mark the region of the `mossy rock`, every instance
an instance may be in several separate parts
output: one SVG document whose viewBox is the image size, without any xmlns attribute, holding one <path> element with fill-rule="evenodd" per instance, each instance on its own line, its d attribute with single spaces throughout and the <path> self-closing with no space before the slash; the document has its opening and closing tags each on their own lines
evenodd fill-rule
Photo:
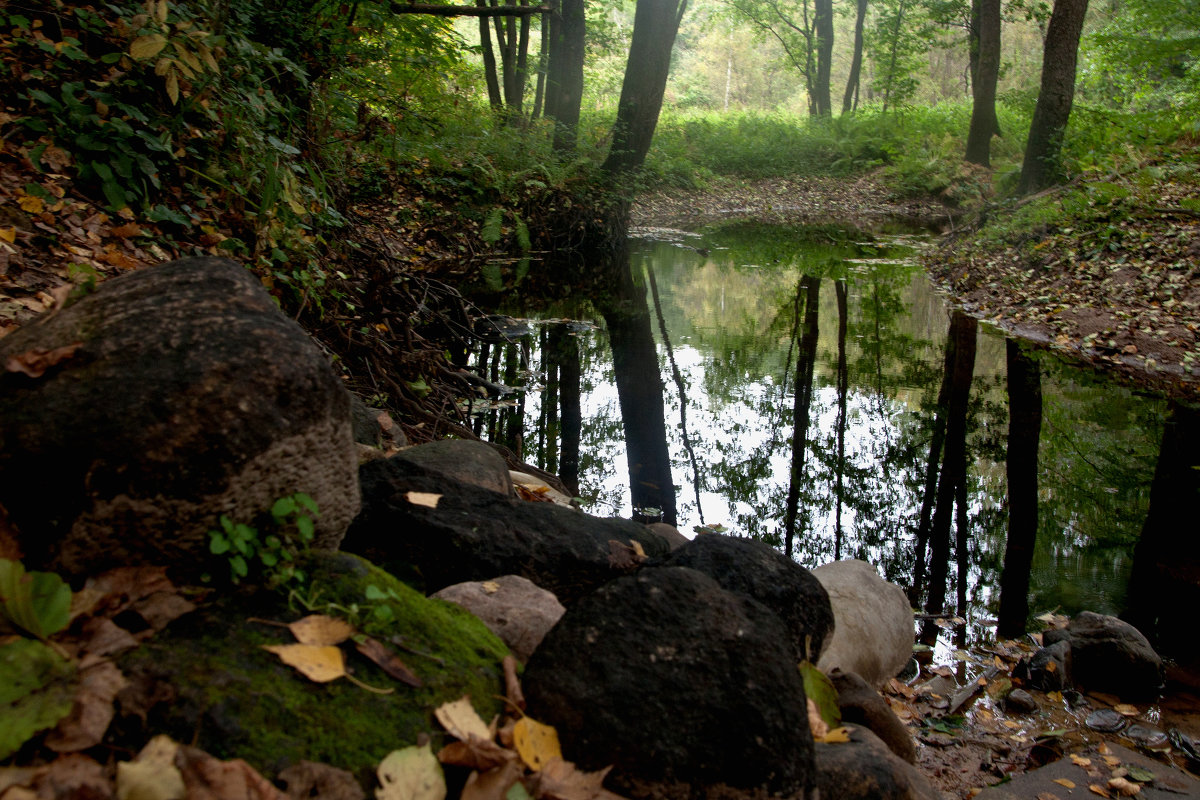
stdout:
<svg viewBox="0 0 1200 800">
<path fill-rule="evenodd" d="M 316 612 L 346 617 L 382 642 L 400 642 L 395 651 L 424 683 L 415 689 L 393 679 L 346 644 L 347 665 L 357 680 L 372 687 L 395 690 L 388 694 L 376 694 L 344 678 L 321 684 L 310 682 L 261 646 L 295 642 L 287 628 L 263 623 L 261 619 L 288 622 L 310 613 L 293 600 L 291 607 L 275 593 L 243 594 L 229 592 L 120 658 L 120 666 L 132 684 L 123 696 L 129 699 L 123 732 L 133 741 L 164 732 L 182 742 L 193 743 L 219 758 L 242 758 L 269 776 L 300 760 L 323 762 L 367 777 L 388 752 L 414 743 L 421 732 L 430 733 L 436 748 L 443 734 L 432 713 L 441 704 L 468 694 L 485 720 L 502 711 L 502 660 L 508 649 L 476 618 L 455 605 L 425 597 L 360 557 L 342 553 L 312 554 L 303 565 L 310 577 L 304 600 Z M 389 596 L 385 601 L 367 602 L 367 587 L 373 585 Z M 391 622 L 370 612 L 382 602 L 391 608 Z M 142 728 L 137 707 L 149 705 Z"/>
</svg>

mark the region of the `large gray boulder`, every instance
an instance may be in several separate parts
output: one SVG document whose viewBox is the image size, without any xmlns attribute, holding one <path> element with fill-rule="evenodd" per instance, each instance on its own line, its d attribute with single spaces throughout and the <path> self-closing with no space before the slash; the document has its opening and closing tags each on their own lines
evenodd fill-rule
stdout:
<svg viewBox="0 0 1200 800">
<path fill-rule="evenodd" d="M 912 610 L 902 589 L 883 579 L 872 565 L 860 560 L 843 560 L 815 568 L 811 573 L 824 587 L 829 596 L 835 622 L 832 640 L 828 643 L 816 665 L 827 673 L 838 667 L 845 672 L 857 673 L 872 686 L 879 687 L 900 672 L 912 656 L 914 637 Z"/>
<path fill-rule="evenodd" d="M 726 590 L 751 597 L 774 611 L 786 625 L 798 658 L 816 662 L 826 646 L 834 628 L 834 614 L 826 591 L 812 573 L 762 541 L 716 534 L 703 534 L 684 544 L 658 563 L 695 569 L 711 577 Z"/>
<path fill-rule="evenodd" d="M 719 785 L 799 796 L 811 785 L 813 744 L 808 724 L 806 697 L 788 632 L 776 614 L 755 600 L 723 590 L 714 580 L 690 568 L 648 568 L 611 582 L 574 604 L 546 637 L 525 668 L 523 683 L 530 716 L 556 726 L 566 758 L 589 770 L 615 765 L 609 781 L 621 790 L 646 782 L 701 787 Z"/>
<path fill-rule="evenodd" d="M 867 728 L 848 725 L 849 742 L 817 743 L 815 749 L 816 779 L 821 798 L 836 798 L 840 800 L 942 800 L 942 796 L 916 768 L 890 751 L 885 743 Z"/>
<path fill-rule="evenodd" d="M 1117 694 L 1123 697 L 1137 699 L 1155 697 L 1162 684 L 1162 661 L 1143 634 L 1130 624 L 1116 617 L 1085 611 L 1072 618 L 1066 629 L 1052 629 L 1043 634 L 1043 644 L 1049 647 L 1063 641 L 1068 642 L 1070 647 L 1071 675 L 1075 683 L 1088 689 Z"/>
<path fill-rule="evenodd" d="M 485 442 L 445 439 L 403 449 L 392 458 L 406 461 L 422 468 L 429 473 L 437 473 L 464 483 L 507 495 L 514 494 L 513 482 L 505 459 L 493 448 Z"/>
<path fill-rule="evenodd" d="M 296 323 L 283 315 L 252 273 L 232 261 L 214 258 L 187 258 L 112 279 L 76 303 L 46 316 L 0 340 L 0 500 L 18 529 L 27 564 L 77 575 L 117 565 L 157 563 L 187 570 L 202 570 L 208 551 L 207 530 L 217 527 L 219 514 L 250 524 L 279 497 L 305 491 L 319 504 L 315 545 L 336 548 L 359 505 L 356 462 L 349 415 L 350 397 L 329 362 Z"/>
</svg>

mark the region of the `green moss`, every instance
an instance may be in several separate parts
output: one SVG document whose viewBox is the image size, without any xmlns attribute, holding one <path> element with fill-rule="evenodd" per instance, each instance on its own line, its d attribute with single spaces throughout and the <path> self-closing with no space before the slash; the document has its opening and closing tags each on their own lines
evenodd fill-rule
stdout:
<svg viewBox="0 0 1200 800">
<path fill-rule="evenodd" d="M 176 698 L 151 709 L 146 730 L 128 732 L 133 736 L 165 731 L 181 741 L 192 742 L 220 758 L 242 758 L 269 775 L 301 759 L 322 762 L 353 771 L 372 770 L 389 751 L 414 743 L 419 732 L 430 732 L 436 745 L 442 734 L 432 715 L 438 705 L 468 694 L 484 719 L 501 712 L 503 645 L 477 618 L 448 603 L 423 597 L 385 572 L 353 555 L 337 553 L 312 555 L 304 566 L 310 576 L 309 602 L 329 614 L 336 607 L 366 619 L 365 587 L 373 584 L 392 593 L 393 620 L 386 624 L 376 619 L 362 625 L 368 633 L 392 646 L 424 684 L 419 690 L 394 680 L 347 644 L 347 665 L 356 679 L 370 686 L 395 690 L 389 694 L 376 694 L 343 678 L 326 684 L 311 683 L 261 647 L 294 641 L 288 629 L 249 620 L 256 617 L 287 622 L 309 612 L 291 609 L 276 597 L 229 595 L 178 622 L 122 659 L 121 668 L 141 686 L 170 686 Z"/>
</svg>

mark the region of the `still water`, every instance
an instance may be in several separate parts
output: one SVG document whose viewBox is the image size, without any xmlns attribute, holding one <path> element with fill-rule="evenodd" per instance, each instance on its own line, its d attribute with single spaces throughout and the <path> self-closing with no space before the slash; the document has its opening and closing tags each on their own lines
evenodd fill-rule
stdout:
<svg viewBox="0 0 1200 800">
<path fill-rule="evenodd" d="M 502 326 L 508 335 L 473 355 L 473 366 L 515 391 L 497 402 L 472 405 L 476 431 L 517 451 L 523 460 L 562 476 L 590 513 L 670 521 L 687 535 L 704 528 L 764 539 L 810 568 L 839 558 L 865 558 L 928 610 L 992 625 L 1000 611 L 1002 568 L 1010 551 L 1005 591 L 1028 598 L 1003 612 L 1023 618 L 1049 611 L 1126 612 L 1134 551 L 1147 517 L 1165 422 L 1180 410 L 1158 397 L 1126 388 L 1036 348 L 1008 343 L 1000 332 L 953 310 L 933 289 L 915 257 L 927 240 L 904 234 L 736 224 L 696 233 L 641 231 L 608 263 L 546 266 L 525 276 L 498 308 L 519 321 Z"/>
</svg>

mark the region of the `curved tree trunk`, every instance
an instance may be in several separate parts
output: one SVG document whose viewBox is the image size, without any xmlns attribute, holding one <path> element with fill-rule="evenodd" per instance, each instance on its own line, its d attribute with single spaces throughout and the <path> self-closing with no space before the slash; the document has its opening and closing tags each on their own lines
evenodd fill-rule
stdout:
<svg viewBox="0 0 1200 800">
<path fill-rule="evenodd" d="M 1026 147 L 1018 191 L 1022 194 L 1037 192 L 1062 181 L 1064 176 L 1060 159 L 1062 139 L 1068 123 L 1073 102 L 1079 41 L 1089 0 L 1056 0 L 1048 27 L 1044 50 L 1041 86 Z"/>
<path fill-rule="evenodd" d="M 865 20 L 868 0 L 857 0 L 857 9 L 855 26 L 854 47 L 848 80 L 843 99 L 842 114 L 848 113 L 857 107 L 857 99 L 861 75 L 863 53 Z"/>
<path fill-rule="evenodd" d="M 990 167 L 990 145 L 992 136 L 998 131 L 995 103 L 1000 63 L 1001 28 L 1001 0 L 977 0 L 978 16 L 975 26 L 973 52 L 976 56 L 972 79 L 972 93 L 973 97 L 972 114 L 965 155 L 965 161 L 986 167 Z"/>
</svg>

